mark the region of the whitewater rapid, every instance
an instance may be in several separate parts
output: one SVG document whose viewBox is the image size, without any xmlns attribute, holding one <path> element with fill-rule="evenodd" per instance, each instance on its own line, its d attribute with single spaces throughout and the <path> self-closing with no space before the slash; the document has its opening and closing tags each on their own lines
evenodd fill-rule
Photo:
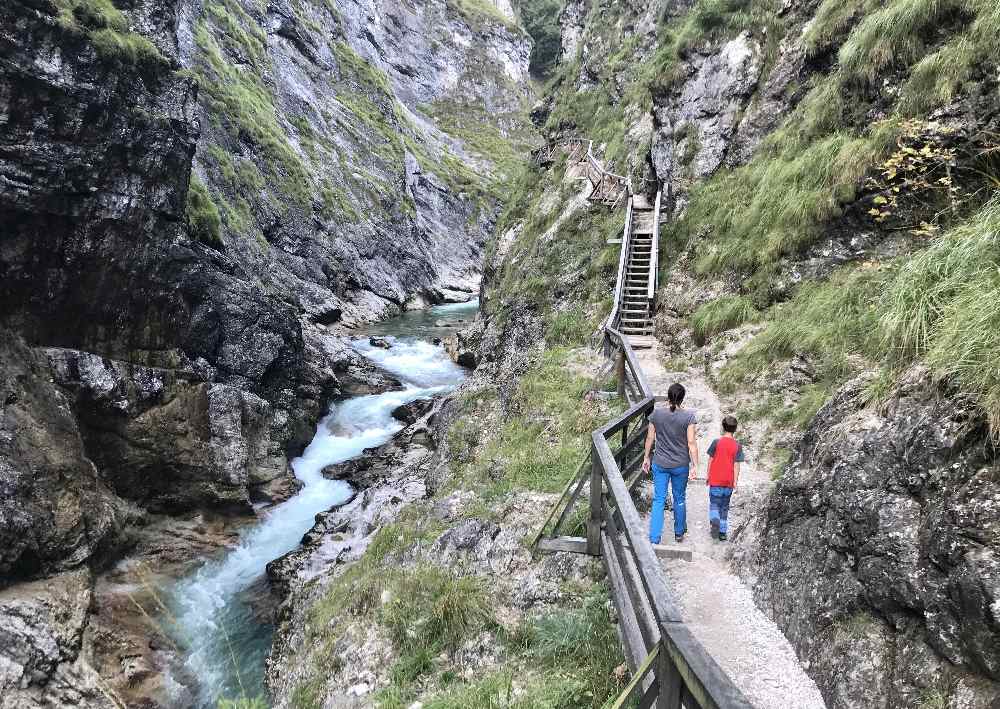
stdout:
<svg viewBox="0 0 1000 709">
<path fill-rule="evenodd" d="M 261 624 L 251 605 L 253 587 L 262 580 L 267 563 L 298 547 L 303 534 L 312 527 L 316 514 L 349 500 L 353 492 L 347 483 L 322 477 L 322 468 L 360 456 L 365 449 L 386 443 L 403 425 L 391 416 L 392 409 L 416 399 L 443 393 L 457 386 L 464 376 L 463 370 L 452 362 L 442 348 L 409 334 L 400 337 L 388 336 L 390 349 L 375 347 L 362 339 L 353 343 L 356 350 L 402 380 L 404 390 L 357 397 L 337 403 L 319 423 L 315 437 L 300 456 L 290 463 L 295 475 L 304 485 L 295 496 L 267 511 L 261 522 L 244 533 L 237 545 L 221 559 L 207 563 L 189 577 L 178 582 L 171 593 L 172 624 L 185 654 L 185 669 L 198 680 L 201 706 L 214 708 L 220 698 L 252 697 L 262 694 L 264 662 L 274 629 Z M 466 304 L 432 309 L 429 316 L 454 317 L 474 309 Z M 400 331 L 410 333 L 420 329 L 410 317 L 410 327 Z"/>
</svg>

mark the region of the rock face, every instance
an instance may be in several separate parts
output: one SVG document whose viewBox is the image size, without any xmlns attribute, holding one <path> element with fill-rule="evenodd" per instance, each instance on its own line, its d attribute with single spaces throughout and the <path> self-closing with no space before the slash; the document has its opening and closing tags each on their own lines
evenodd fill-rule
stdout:
<svg viewBox="0 0 1000 709">
<path fill-rule="evenodd" d="M 160 0 L 111 4 L 95 14 L 88 3 L 12 0 L 0 7 L 0 381 L 0 587 L 117 559 L 129 525 L 150 511 L 178 514 L 205 507 L 246 513 L 252 501 L 281 499 L 293 490 L 287 461 L 303 449 L 332 398 L 392 389 L 400 384 L 351 350 L 340 328 L 392 313 L 409 304 L 464 300 L 478 289 L 482 243 L 494 220 L 495 201 L 483 188 L 491 166 L 452 135 L 469 126 L 502 138 L 521 130 L 521 105 L 527 94 L 528 39 L 510 21 L 441 0 L 412 7 L 392 0 L 352 3 Z M 88 641 L 86 611 L 69 649 L 53 660 L 43 612 L 36 628 L 18 636 L 18 657 L 0 667 L 2 706 L 108 704 L 104 694 L 89 695 L 90 679 L 64 681 L 79 694 L 61 694 L 57 667 L 111 667 L 124 686 L 147 681 L 109 657 L 86 657 L 105 646 Z M 33 653 L 49 658 L 41 671 L 23 658 Z"/>
<path fill-rule="evenodd" d="M 998 457 L 973 406 L 931 384 L 926 370 L 915 368 L 907 372 L 881 412 L 865 407 L 865 380 L 850 382 L 817 414 L 757 523 L 760 547 L 753 559 L 752 573 L 756 595 L 793 643 L 831 706 L 872 707 L 923 706 L 928 697 L 951 698 L 950 706 L 989 707 L 1000 698 L 1000 494 Z"/>
<path fill-rule="evenodd" d="M 89 574 L 84 569 L 0 592 L 0 708 L 9 709 L 37 706 L 79 707 L 83 709 L 95 709 L 115 706 L 104 693 L 100 678 L 80 654 L 92 592 Z"/>
<path fill-rule="evenodd" d="M 53 375 L 44 356 L 32 352 L 10 332 L 0 329 L 0 580 L 0 588 L 13 579 L 72 568 L 119 545 L 123 526 L 131 518 L 127 507 L 105 484 L 94 465 L 84 456 L 84 447 L 68 398 L 50 381 Z"/>
<path fill-rule="evenodd" d="M 706 54 L 697 53 L 687 61 L 687 79 L 668 96 L 660 98 L 654 111 L 656 130 L 652 147 L 652 159 L 658 178 L 679 184 L 684 180 L 702 178 L 711 174 L 724 162 L 732 137 L 739 125 L 742 110 L 756 87 L 762 67 L 761 50 L 747 33 Z"/>
</svg>

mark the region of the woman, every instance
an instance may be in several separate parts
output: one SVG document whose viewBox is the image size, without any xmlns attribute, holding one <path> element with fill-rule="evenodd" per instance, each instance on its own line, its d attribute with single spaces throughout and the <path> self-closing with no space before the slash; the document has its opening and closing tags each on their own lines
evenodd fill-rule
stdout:
<svg viewBox="0 0 1000 709">
<path fill-rule="evenodd" d="M 686 488 L 690 470 L 697 470 L 699 462 L 696 434 L 696 414 L 682 408 L 686 391 L 680 383 L 674 383 L 669 387 L 667 395 L 669 408 L 657 406 L 650 416 L 643 465 L 644 472 L 652 471 L 654 482 L 654 497 L 650 526 L 650 541 L 654 544 L 660 543 L 668 485 L 672 486 L 675 540 L 681 543 L 686 532 Z M 655 451 L 651 459 L 655 443 Z"/>
</svg>

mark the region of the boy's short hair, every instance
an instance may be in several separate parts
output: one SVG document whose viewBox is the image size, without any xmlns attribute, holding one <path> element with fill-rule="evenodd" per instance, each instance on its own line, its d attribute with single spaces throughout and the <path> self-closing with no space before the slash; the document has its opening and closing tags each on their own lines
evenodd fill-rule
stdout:
<svg viewBox="0 0 1000 709">
<path fill-rule="evenodd" d="M 738 422 L 736 418 L 732 416 L 725 416 L 722 421 L 722 425 L 723 431 L 729 433 L 733 433 L 737 431 Z"/>
</svg>

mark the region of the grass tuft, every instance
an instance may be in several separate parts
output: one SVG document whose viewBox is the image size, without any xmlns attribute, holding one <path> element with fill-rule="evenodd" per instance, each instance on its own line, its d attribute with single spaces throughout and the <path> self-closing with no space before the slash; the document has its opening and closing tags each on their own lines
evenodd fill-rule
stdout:
<svg viewBox="0 0 1000 709">
<path fill-rule="evenodd" d="M 204 243 L 215 246 L 223 245 L 220 234 L 221 226 L 221 220 L 219 211 L 212 198 L 206 186 L 196 174 L 192 173 L 187 197 L 186 210 L 186 216 L 190 233 L 193 237 Z"/>
<path fill-rule="evenodd" d="M 700 306 L 690 317 L 690 322 L 695 340 L 700 344 L 704 344 L 713 335 L 756 320 L 760 314 L 749 298 L 737 295 L 725 295 Z"/>
</svg>

